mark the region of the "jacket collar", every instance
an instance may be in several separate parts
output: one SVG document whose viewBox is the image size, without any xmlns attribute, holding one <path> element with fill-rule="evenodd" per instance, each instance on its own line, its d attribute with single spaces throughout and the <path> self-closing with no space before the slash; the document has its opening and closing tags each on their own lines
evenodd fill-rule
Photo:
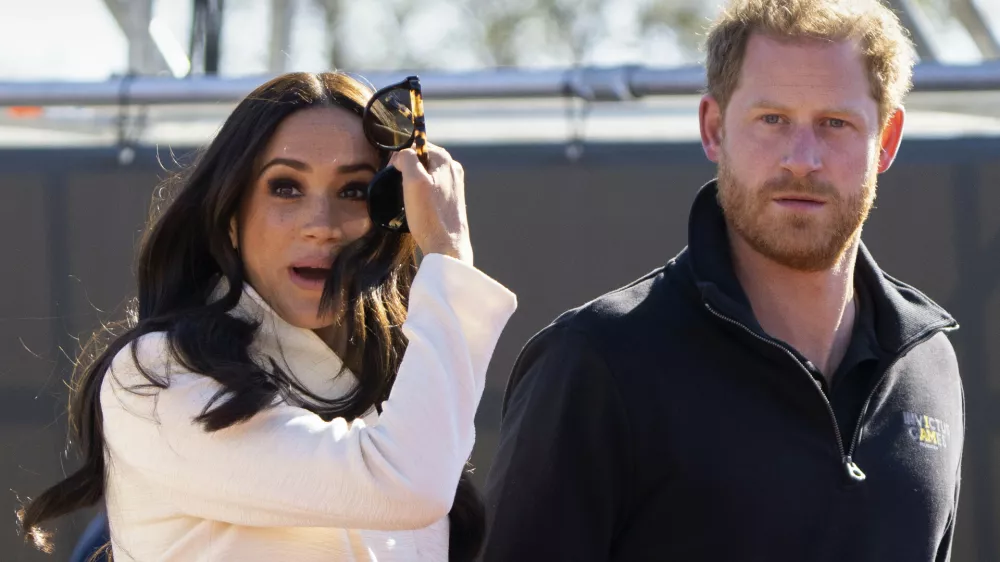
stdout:
<svg viewBox="0 0 1000 562">
<path fill-rule="evenodd" d="M 717 309 L 721 313 L 762 334 L 762 330 L 753 314 L 749 301 L 736 276 L 733 266 L 726 224 L 722 210 L 717 201 L 717 182 L 713 180 L 702 187 L 696 197 L 689 218 L 687 257 L 681 256 L 678 261 L 688 261 L 691 275 L 704 303 Z M 911 343 L 937 330 L 958 328 L 958 324 L 951 315 L 929 298 L 914 288 L 887 275 L 880 269 L 862 241 L 859 249 L 854 275 L 868 288 L 874 310 L 876 336 L 882 349 L 897 354 Z"/>
</svg>

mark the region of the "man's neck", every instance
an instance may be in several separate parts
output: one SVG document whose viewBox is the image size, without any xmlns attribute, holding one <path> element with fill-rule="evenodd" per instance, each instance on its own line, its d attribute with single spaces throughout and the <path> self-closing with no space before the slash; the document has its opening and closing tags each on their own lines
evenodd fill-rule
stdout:
<svg viewBox="0 0 1000 562">
<path fill-rule="evenodd" d="M 735 273 L 750 302 L 757 321 L 767 334 L 790 345 L 811 362 L 821 372 L 829 383 L 847 350 L 856 316 L 856 310 L 853 279 L 859 237 L 832 269 L 815 272 L 802 272 L 779 264 L 757 252 L 737 233 L 730 231 L 730 242 Z"/>
</svg>

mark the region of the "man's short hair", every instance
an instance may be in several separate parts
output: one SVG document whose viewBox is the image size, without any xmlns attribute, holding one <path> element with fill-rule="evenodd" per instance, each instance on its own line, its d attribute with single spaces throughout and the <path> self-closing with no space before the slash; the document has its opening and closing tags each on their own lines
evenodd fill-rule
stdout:
<svg viewBox="0 0 1000 562">
<path fill-rule="evenodd" d="M 879 105 L 880 125 L 884 125 L 910 89 L 915 52 L 907 33 L 894 13 L 878 0 L 731 0 L 709 31 L 706 43 L 707 91 L 716 99 L 724 111 L 737 86 L 749 37 L 756 33 L 780 39 L 811 39 L 831 41 L 857 40 L 868 74 L 872 96 Z"/>
</svg>

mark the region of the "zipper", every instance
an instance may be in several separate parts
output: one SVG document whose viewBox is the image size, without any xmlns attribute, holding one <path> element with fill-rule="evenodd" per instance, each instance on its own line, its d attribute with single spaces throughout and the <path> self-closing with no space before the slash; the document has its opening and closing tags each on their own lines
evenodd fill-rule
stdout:
<svg viewBox="0 0 1000 562">
<path fill-rule="evenodd" d="M 877 382 L 870 391 L 863 405 L 849 446 L 846 451 L 836 417 L 829 399 L 819 386 L 814 384 L 819 392 L 830 416 L 836 438 L 837 445 L 848 477 L 854 482 L 861 482 L 865 480 L 866 476 L 852 458 L 859 442 L 864 420 L 871 401 L 887 375 L 898 362 L 914 347 L 928 340 L 940 331 L 945 330 L 954 323 L 950 322 L 945 324 L 931 327 L 920 337 L 913 340 L 899 351 L 893 360 L 882 373 Z M 705 307 L 716 317 L 729 323 L 739 327 L 757 339 L 781 350 L 791 357 L 795 363 L 803 369 L 815 384 L 815 380 L 809 371 L 788 348 L 771 339 L 763 337 L 740 322 L 726 316 L 714 310 L 709 304 L 705 303 Z"/>
<path fill-rule="evenodd" d="M 831 404 L 826 395 L 817 384 L 812 374 L 787 347 L 768 338 L 763 337 L 742 323 L 726 316 L 717 311 L 705 302 L 705 306 L 709 312 L 718 318 L 742 329 L 757 339 L 779 349 L 788 355 L 809 377 L 817 391 L 820 395 L 829 415 L 835 435 L 838 449 L 846 473 L 852 482 L 861 482 L 865 480 L 866 476 L 853 460 L 851 456 L 855 444 L 852 440 L 850 452 L 846 451 L 842 435 Z M 867 409 L 868 403 L 867 400 L 862 409 L 862 419 Z M 874 394 L 874 389 L 868 398 L 869 402 Z M 861 424 L 861 419 L 858 419 L 858 428 Z M 856 429 L 855 438 L 858 434 Z"/>
</svg>

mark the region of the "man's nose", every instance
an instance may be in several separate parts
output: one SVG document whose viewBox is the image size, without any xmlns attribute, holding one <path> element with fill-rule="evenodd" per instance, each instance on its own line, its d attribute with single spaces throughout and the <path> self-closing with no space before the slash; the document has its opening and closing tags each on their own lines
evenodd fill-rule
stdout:
<svg viewBox="0 0 1000 562">
<path fill-rule="evenodd" d="M 798 127 L 790 139 L 784 156 L 781 165 L 796 177 L 805 177 L 822 168 L 821 148 L 819 140 L 811 127 Z"/>
</svg>

